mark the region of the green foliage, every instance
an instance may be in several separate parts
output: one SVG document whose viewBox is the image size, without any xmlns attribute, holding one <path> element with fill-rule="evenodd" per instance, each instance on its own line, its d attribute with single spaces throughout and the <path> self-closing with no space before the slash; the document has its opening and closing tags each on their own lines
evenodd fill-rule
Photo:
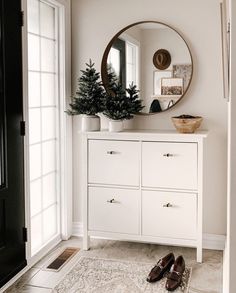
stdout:
<svg viewBox="0 0 236 293">
<path fill-rule="evenodd" d="M 134 115 L 135 114 L 139 112 L 143 109 L 142 102 L 139 98 L 138 93 L 139 92 L 136 88 L 136 85 L 131 84 L 128 89 L 124 90 L 120 84 L 113 83 L 112 87 L 112 93 L 109 93 L 106 95 L 103 114 L 109 118 L 115 120 L 125 120 L 132 119 Z M 127 97 L 126 93 L 127 91 L 128 95 Z"/>
<path fill-rule="evenodd" d="M 71 109 L 66 112 L 70 115 L 76 115 L 81 114 L 94 115 L 98 113 L 103 111 L 104 107 L 104 99 L 105 93 L 104 89 L 100 80 L 100 75 L 94 67 L 94 62 L 93 64 L 90 58 L 89 63 L 86 63 L 86 70 L 81 70 L 82 74 L 78 81 L 78 88 L 74 97 L 72 97 L 72 102 L 70 105 Z"/>
<path fill-rule="evenodd" d="M 112 64 L 107 64 L 107 72 L 108 82 L 107 87 L 108 91 L 114 91 L 119 83 L 119 80 L 117 76 L 113 67 L 112 68 Z"/>
</svg>

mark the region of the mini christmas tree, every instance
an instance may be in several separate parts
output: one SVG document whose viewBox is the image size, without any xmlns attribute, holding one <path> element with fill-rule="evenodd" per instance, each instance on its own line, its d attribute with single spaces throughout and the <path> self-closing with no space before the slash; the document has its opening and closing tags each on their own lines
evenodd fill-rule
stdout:
<svg viewBox="0 0 236 293">
<path fill-rule="evenodd" d="M 70 105 L 71 109 L 66 112 L 71 115 L 85 114 L 90 115 L 94 115 L 98 113 L 103 111 L 104 107 L 104 96 L 105 94 L 104 89 L 100 80 L 100 75 L 94 67 L 94 63 L 90 59 L 86 66 L 87 66 L 86 70 L 81 70 L 82 74 L 78 81 L 78 88 L 76 92 L 76 96 L 72 98 L 72 102 Z"/>
<path fill-rule="evenodd" d="M 109 91 L 115 91 L 113 90 L 117 88 L 116 87 L 119 83 L 119 79 L 116 74 L 114 68 L 113 69 L 112 64 L 107 64 L 107 80 L 108 78 L 107 89 Z"/>
<path fill-rule="evenodd" d="M 109 118 L 113 120 L 125 120 L 132 119 L 134 115 L 135 114 L 139 112 L 143 109 L 142 102 L 139 98 L 138 93 L 139 91 L 137 90 L 135 85 L 131 84 L 128 89 L 124 90 L 120 84 L 113 83 L 112 92 L 113 93 L 108 93 L 106 96 L 103 114 Z M 128 94 L 128 96 L 126 96 L 126 95 L 126 90 Z"/>
<path fill-rule="evenodd" d="M 142 107 L 142 99 L 141 101 L 138 95 L 139 91 L 138 89 L 137 91 L 137 86 L 132 83 L 129 86 L 128 90 L 127 88 L 126 90 L 129 95 L 130 108 L 130 112 L 134 114 L 135 114 L 141 111 L 144 107 L 143 105 Z"/>
</svg>

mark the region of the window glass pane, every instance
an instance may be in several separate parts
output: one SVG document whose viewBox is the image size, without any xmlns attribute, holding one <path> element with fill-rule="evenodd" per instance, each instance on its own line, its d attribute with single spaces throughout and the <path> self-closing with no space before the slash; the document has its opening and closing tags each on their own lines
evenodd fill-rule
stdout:
<svg viewBox="0 0 236 293">
<path fill-rule="evenodd" d="M 29 0 L 27 1 L 28 11 L 28 20 L 27 18 L 28 24 L 28 31 L 32 33 L 39 34 L 39 4 L 38 0 Z"/>
<path fill-rule="evenodd" d="M 56 173 L 52 173 L 48 175 L 47 176 L 43 177 L 43 207 L 44 209 L 51 205 L 57 201 L 56 194 Z"/>
<path fill-rule="evenodd" d="M 29 140 L 30 144 L 31 144 L 35 143 L 40 142 L 41 138 L 41 124 L 40 109 L 36 108 L 38 109 L 29 109 L 29 126 L 30 124 L 29 131 Z"/>
<path fill-rule="evenodd" d="M 42 140 L 46 140 L 55 138 L 56 136 L 56 115 L 56 108 L 49 107 L 51 108 L 42 108 Z"/>
<path fill-rule="evenodd" d="M 40 106 L 40 73 L 36 72 L 29 72 L 28 75 L 28 99 L 29 107 L 36 107 Z"/>
<path fill-rule="evenodd" d="M 47 209 L 43 212 L 43 239 L 46 240 L 47 240 L 53 237 L 57 232 L 57 205 L 55 205 Z"/>
<path fill-rule="evenodd" d="M 37 180 L 36 180 L 30 183 L 30 200 L 31 212 L 31 216 L 33 216 L 40 212 L 42 208 L 42 204 L 41 189 L 41 179 Z"/>
<path fill-rule="evenodd" d="M 49 38 L 54 38 L 55 34 L 54 29 L 55 31 L 54 17 L 54 13 L 55 9 L 52 7 L 44 3 L 40 2 L 40 32 L 42 36 L 45 36 Z"/>
<path fill-rule="evenodd" d="M 40 69 L 40 39 L 39 37 L 34 35 L 28 34 L 28 66 L 29 70 L 34 70 L 39 71 Z"/>
<path fill-rule="evenodd" d="M 111 48 L 108 58 L 108 64 L 110 64 L 115 73 L 118 78 L 120 74 L 120 51 L 114 48 Z"/>
<path fill-rule="evenodd" d="M 55 141 L 50 141 L 42 144 L 43 156 L 43 171 L 42 169 L 43 174 L 47 174 L 48 173 L 56 170 L 56 145 Z"/>
<path fill-rule="evenodd" d="M 60 191 L 57 184 L 60 171 L 58 167 L 60 163 L 57 150 L 59 139 L 57 129 L 59 115 L 58 102 L 59 97 L 58 92 L 58 66 L 59 62 L 57 26 L 59 22 L 57 18 L 58 17 L 57 10 L 52 4 L 46 1 L 36 0 L 28 0 L 28 82 L 28 99 L 29 131 L 29 138 L 30 146 L 29 150 L 30 180 L 30 192 L 31 226 L 32 247 L 31 254 L 33 255 L 40 250 L 42 246 L 58 233 L 58 219 L 57 214 L 59 209 L 57 208 Z"/>
<path fill-rule="evenodd" d="M 131 84 L 134 80 L 133 75 L 133 66 L 131 64 L 127 64 L 127 82 L 128 84 L 127 85 Z"/>
<path fill-rule="evenodd" d="M 128 43 L 127 45 L 127 62 L 129 63 L 133 63 L 133 54 L 132 45 L 131 47 Z"/>
<path fill-rule="evenodd" d="M 40 214 L 36 216 L 32 218 L 31 219 L 31 249 L 33 253 L 33 254 L 37 252 L 38 248 L 39 250 L 42 244 L 43 244 L 42 239 L 43 237 L 42 232 L 43 234 L 42 227 L 42 215 Z"/>
<path fill-rule="evenodd" d="M 133 75 L 132 79 L 133 83 L 137 85 L 136 76 L 136 67 L 137 66 L 133 65 L 132 72 L 132 77 Z"/>
<path fill-rule="evenodd" d="M 41 145 L 32 145 L 34 146 L 30 146 L 30 180 L 32 180 L 40 177 L 41 175 Z"/>
<path fill-rule="evenodd" d="M 55 75 L 53 74 L 43 73 L 41 76 L 41 81 L 42 95 L 41 93 L 42 101 L 42 106 L 52 106 L 56 105 L 55 92 Z"/>
<path fill-rule="evenodd" d="M 50 72 L 54 73 L 55 71 L 55 42 L 51 40 L 41 38 L 41 70 L 43 71 Z"/>
</svg>

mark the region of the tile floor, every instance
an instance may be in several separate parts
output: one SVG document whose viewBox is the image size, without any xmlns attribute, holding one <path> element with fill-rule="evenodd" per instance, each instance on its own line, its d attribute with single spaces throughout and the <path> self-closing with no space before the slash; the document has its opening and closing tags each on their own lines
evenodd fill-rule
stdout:
<svg viewBox="0 0 236 293">
<path fill-rule="evenodd" d="M 173 247 L 139 243 L 123 242 L 93 239 L 91 242 L 91 249 L 86 252 L 80 252 L 73 258 L 58 272 L 45 271 L 45 267 L 66 247 L 82 247 L 82 242 L 81 238 L 72 237 L 70 240 L 61 242 L 59 245 L 18 280 L 12 287 L 5 291 L 7 293 L 46 293 L 53 292 L 53 289 L 70 270 L 80 256 L 80 253 L 86 254 L 88 256 L 94 256 L 109 259 L 122 259 L 140 262 L 149 262 L 154 264 L 157 260 L 171 251 L 177 256 L 181 254 L 184 256 L 187 266 L 192 266 L 193 270 L 191 280 L 189 293 L 222 293 L 222 252 L 209 250 L 204 250 L 203 257 L 203 263 L 201 264 L 196 263 L 195 258 L 195 249 L 187 248 Z"/>
</svg>

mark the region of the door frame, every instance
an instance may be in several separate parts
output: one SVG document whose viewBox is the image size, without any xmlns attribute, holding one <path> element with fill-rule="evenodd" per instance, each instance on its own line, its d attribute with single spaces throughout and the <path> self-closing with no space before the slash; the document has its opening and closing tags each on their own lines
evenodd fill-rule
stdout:
<svg viewBox="0 0 236 293">
<path fill-rule="evenodd" d="M 38 253 L 31 257 L 30 232 L 30 201 L 29 178 L 29 153 L 28 102 L 28 54 L 27 45 L 28 41 L 27 26 L 27 0 L 22 0 L 22 5 L 24 24 L 22 28 L 23 60 L 23 85 L 24 119 L 26 123 L 26 132 L 24 140 L 25 164 L 25 193 L 26 227 L 28 231 L 28 241 L 26 244 L 26 258 L 29 265 L 34 263 L 60 242 L 62 240 L 66 240 L 72 235 L 72 151 L 72 118 L 65 113 L 66 108 L 67 109 L 70 102 L 71 90 L 71 22 L 70 11 L 71 5 L 70 0 L 45 0 L 45 2 L 53 5 L 58 8 L 59 20 L 59 57 L 61 62 L 59 64 L 59 94 L 60 98 L 59 102 L 60 120 L 60 126 L 59 130 L 60 134 L 60 144 L 61 174 L 60 187 L 61 187 L 60 210 L 60 227 L 61 233 L 44 246 Z"/>
<path fill-rule="evenodd" d="M 235 153 L 236 143 L 235 127 L 236 119 L 236 87 L 233 81 L 235 80 L 236 76 L 236 63 L 235 59 L 236 55 L 236 14 L 236 3 L 232 0 L 227 1 L 229 5 L 230 31 L 230 89 L 228 109 L 228 180 L 227 203 L 227 232 L 226 247 L 224 253 L 224 275 L 223 292 L 226 293 L 232 292 L 236 292 L 236 281 L 235 277 L 236 265 L 236 237 L 235 226 L 236 216 L 235 212 L 236 206 L 236 183 L 235 179 L 236 171 L 236 151 Z"/>
</svg>

